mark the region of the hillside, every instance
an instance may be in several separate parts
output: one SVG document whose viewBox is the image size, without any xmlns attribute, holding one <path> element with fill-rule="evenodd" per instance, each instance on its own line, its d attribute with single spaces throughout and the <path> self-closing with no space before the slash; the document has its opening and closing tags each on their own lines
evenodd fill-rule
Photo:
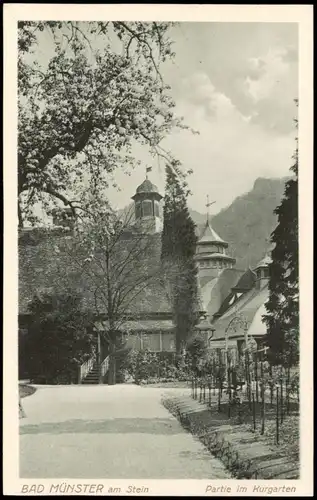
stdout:
<svg viewBox="0 0 317 500">
<path fill-rule="evenodd" d="M 245 194 L 236 198 L 230 206 L 222 210 L 210 220 L 215 231 L 225 240 L 228 241 L 230 252 L 237 260 L 237 267 L 244 268 L 255 266 L 259 260 L 263 257 L 270 244 L 269 241 L 270 235 L 276 224 L 276 217 L 272 212 L 280 202 L 283 195 L 286 178 L 282 179 L 272 179 L 258 178 L 255 182 L 252 190 Z M 192 218 L 200 229 L 204 223 L 205 216 L 195 211 L 191 211 Z"/>
<path fill-rule="evenodd" d="M 272 212 L 280 202 L 283 195 L 286 178 L 276 178 L 272 179 L 258 178 L 250 191 L 236 198 L 229 207 L 227 207 L 211 218 L 212 226 L 219 235 L 229 243 L 229 251 L 237 260 L 237 267 L 243 269 L 254 266 L 264 255 L 269 246 L 269 241 L 270 235 L 276 224 L 276 217 Z M 197 227 L 199 232 L 205 224 L 206 215 L 190 209 L 190 213 Z M 121 217 L 128 213 L 133 213 L 133 202 L 119 212 Z"/>
</svg>

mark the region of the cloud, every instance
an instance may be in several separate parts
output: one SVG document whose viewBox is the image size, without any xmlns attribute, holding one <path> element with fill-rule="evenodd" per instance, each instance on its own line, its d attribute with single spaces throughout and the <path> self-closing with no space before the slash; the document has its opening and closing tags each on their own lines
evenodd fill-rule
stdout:
<svg viewBox="0 0 317 500">
<path fill-rule="evenodd" d="M 175 64 L 165 75 L 172 80 L 175 92 L 181 93 L 182 89 L 179 83 L 180 78 L 202 71 L 206 74 L 217 92 L 225 95 L 244 116 L 248 116 L 262 127 L 287 135 L 293 128 L 293 118 L 296 113 L 294 99 L 298 97 L 298 40 L 297 25 L 293 23 L 183 23 L 175 32 L 175 50 L 177 54 Z"/>
<path fill-rule="evenodd" d="M 247 76 L 245 81 L 246 87 L 246 91 L 256 103 L 263 99 L 267 99 L 273 96 L 276 88 L 281 82 L 286 84 L 286 80 L 289 75 L 290 65 L 283 58 L 286 52 L 286 49 L 277 49 L 275 50 L 270 50 L 263 58 L 251 59 L 249 60 L 250 66 L 254 65 L 256 60 L 256 65 L 261 68 L 261 73 L 257 79 Z"/>
<path fill-rule="evenodd" d="M 189 202 L 192 207 L 203 212 L 207 193 L 218 202 L 214 207 L 215 212 L 230 204 L 236 196 L 252 189 L 254 180 L 259 177 L 279 177 L 288 175 L 295 144 L 294 139 L 294 130 L 288 134 L 278 134 L 257 122 L 256 111 L 251 116 L 243 114 L 233 103 L 227 95 L 216 90 L 208 75 L 201 71 L 183 80 L 182 98 L 177 99 L 176 111 L 184 116 L 186 122 L 199 131 L 199 135 L 191 136 L 185 132 L 171 135 L 165 142 L 166 147 L 172 150 L 183 162 L 186 167 L 193 169 L 193 174 L 190 178 L 190 186 L 193 194 Z"/>
</svg>

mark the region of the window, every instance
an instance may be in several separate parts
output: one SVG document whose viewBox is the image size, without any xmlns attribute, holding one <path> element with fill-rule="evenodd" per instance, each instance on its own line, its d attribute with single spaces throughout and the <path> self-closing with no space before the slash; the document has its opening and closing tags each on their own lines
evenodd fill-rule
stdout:
<svg viewBox="0 0 317 500">
<path fill-rule="evenodd" d="M 153 215 L 152 205 L 152 201 L 147 200 L 142 202 L 143 212 L 143 216 L 149 216 Z"/>
<path fill-rule="evenodd" d="M 174 334 L 170 332 L 164 332 L 166 333 L 162 333 L 162 350 L 165 351 L 173 351 L 175 347 L 175 341 Z"/>
<path fill-rule="evenodd" d="M 143 349 L 148 349 L 151 351 L 160 351 L 160 333 L 158 332 L 156 333 L 144 333 L 142 334 L 143 344 Z"/>
<path fill-rule="evenodd" d="M 141 342 L 140 335 L 134 333 L 127 336 L 126 344 L 128 348 L 129 347 L 133 349 L 140 350 L 141 348 Z"/>
<path fill-rule="evenodd" d="M 136 219 L 138 219 L 142 217 L 142 209 L 141 202 L 137 202 L 135 206 L 135 215 Z"/>
</svg>

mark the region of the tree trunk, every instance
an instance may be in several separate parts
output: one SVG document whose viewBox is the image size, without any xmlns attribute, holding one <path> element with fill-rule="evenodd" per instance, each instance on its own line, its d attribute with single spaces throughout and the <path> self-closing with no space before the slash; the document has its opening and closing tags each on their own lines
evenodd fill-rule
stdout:
<svg viewBox="0 0 317 500">
<path fill-rule="evenodd" d="M 24 224 L 22 212 L 20 203 L 18 200 L 18 226 L 20 229 L 23 228 Z"/>
<path fill-rule="evenodd" d="M 110 346 L 109 361 L 108 381 L 108 385 L 115 385 L 116 383 L 116 367 L 115 348 L 115 344 L 114 346 L 111 342 Z"/>
</svg>

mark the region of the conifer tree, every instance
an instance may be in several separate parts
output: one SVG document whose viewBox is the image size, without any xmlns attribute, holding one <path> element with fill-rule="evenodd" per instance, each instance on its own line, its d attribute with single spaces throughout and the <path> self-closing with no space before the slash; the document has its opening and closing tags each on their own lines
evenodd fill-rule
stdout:
<svg viewBox="0 0 317 500">
<path fill-rule="evenodd" d="M 189 213 L 187 205 L 187 200 L 188 192 L 186 183 L 181 180 L 173 166 L 166 166 L 166 184 L 163 227 L 162 238 L 162 252 L 161 257 L 170 291 L 174 317 L 174 321 L 176 326 L 176 352 L 180 353 L 182 349 L 185 345 L 194 325 L 197 300 L 197 272 L 194 260 L 197 240 L 194 223 Z"/>
<path fill-rule="evenodd" d="M 267 343 L 270 349 L 271 361 L 276 364 L 282 364 L 288 368 L 298 363 L 299 351 L 299 290 L 298 279 L 299 275 L 298 266 L 298 144 L 296 138 L 296 149 L 293 157 L 294 163 L 291 169 L 293 175 L 291 179 L 286 182 L 284 196 L 280 204 L 274 211 L 278 218 L 278 223 L 271 236 L 271 241 L 275 245 L 272 251 L 272 263 L 270 264 L 269 299 L 266 305 L 267 313 L 264 317 L 268 330 Z"/>
</svg>

